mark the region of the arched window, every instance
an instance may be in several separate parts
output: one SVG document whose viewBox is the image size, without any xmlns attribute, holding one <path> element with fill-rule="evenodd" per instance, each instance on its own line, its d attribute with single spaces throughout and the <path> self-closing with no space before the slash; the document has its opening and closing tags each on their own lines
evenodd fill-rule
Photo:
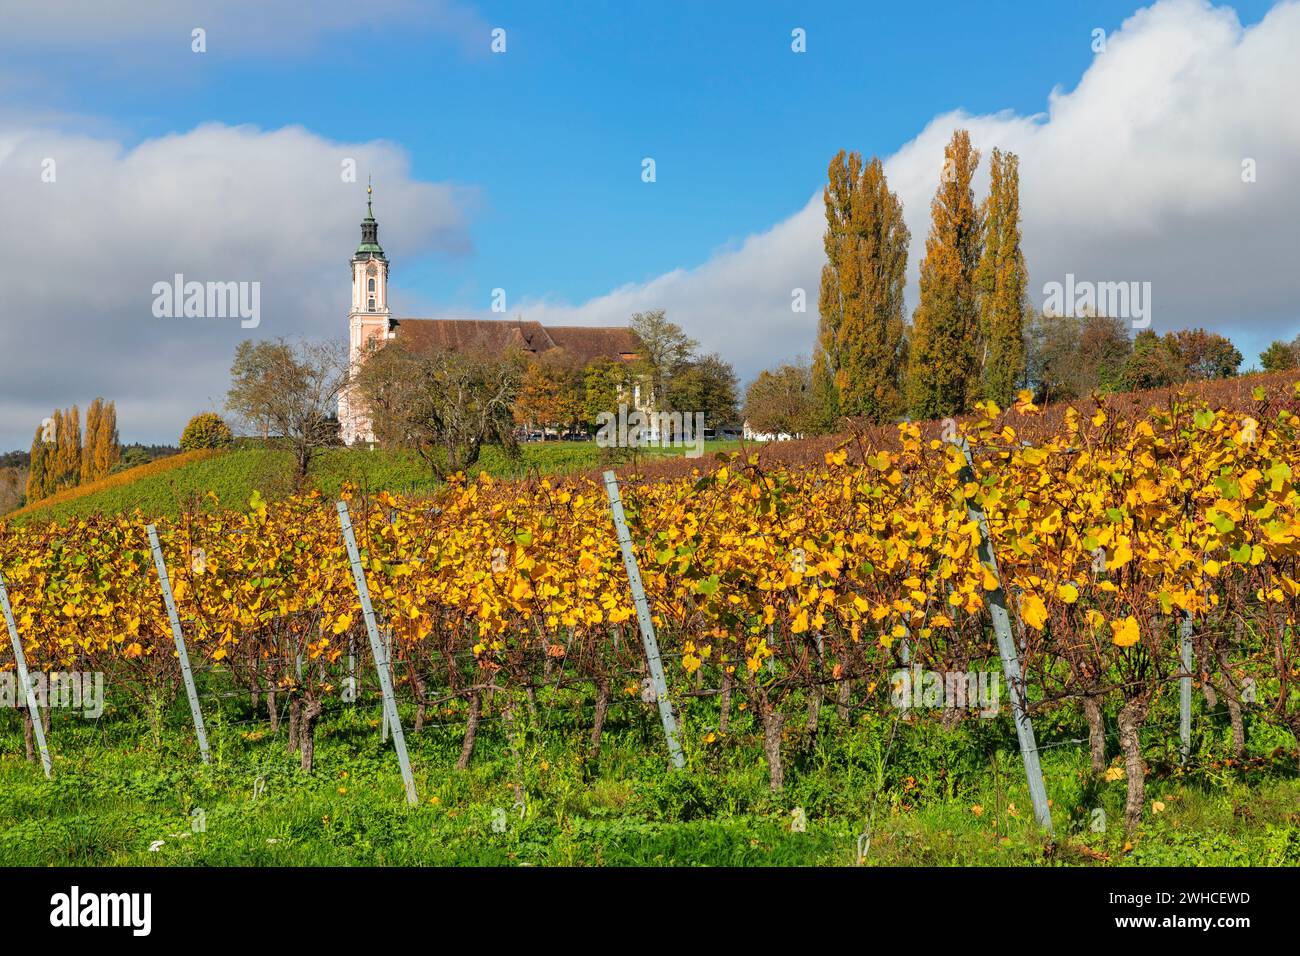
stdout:
<svg viewBox="0 0 1300 956">
<path fill-rule="evenodd" d="M 369 300 L 368 311 L 372 312 L 376 310 L 376 305 L 375 300 L 372 296 Z"/>
<path fill-rule="evenodd" d="M 368 281 L 368 292 L 373 294 L 376 290 L 376 282 L 374 277 L 370 277 Z"/>
</svg>

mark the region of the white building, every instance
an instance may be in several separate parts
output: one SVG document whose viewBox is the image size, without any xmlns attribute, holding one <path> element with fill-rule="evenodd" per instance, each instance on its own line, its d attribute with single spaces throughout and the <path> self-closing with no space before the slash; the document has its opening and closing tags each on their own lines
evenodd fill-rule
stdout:
<svg viewBox="0 0 1300 956">
<path fill-rule="evenodd" d="M 371 191 L 368 187 L 367 215 L 361 223 L 361 241 L 351 261 L 352 295 L 349 316 L 349 358 L 353 376 L 371 350 L 382 347 L 386 341 L 399 338 L 413 351 L 486 349 L 503 353 L 513 349 L 530 356 L 538 356 L 560 350 L 582 367 L 601 357 L 629 363 L 639 358 L 640 341 L 630 327 L 546 326 L 536 322 L 502 320 L 393 318 L 387 298 L 389 263 L 378 240 L 378 225 L 373 215 Z M 353 389 L 347 389 L 339 398 L 339 417 L 342 440 L 349 445 L 375 441 L 366 409 Z M 633 408 L 642 406 L 642 393 L 649 390 L 636 385 L 632 399 Z"/>
</svg>

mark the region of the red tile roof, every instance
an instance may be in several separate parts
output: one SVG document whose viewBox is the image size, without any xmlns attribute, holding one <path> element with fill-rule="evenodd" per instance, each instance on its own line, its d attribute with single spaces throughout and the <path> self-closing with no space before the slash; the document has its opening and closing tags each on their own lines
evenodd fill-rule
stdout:
<svg viewBox="0 0 1300 956">
<path fill-rule="evenodd" d="M 637 357 L 641 342 L 633 330 L 627 327 L 545 326 L 538 322 L 460 319 L 426 319 L 405 318 L 394 320 L 397 337 L 413 352 L 445 350 L 459 351 L 478 350 L 503 352 L 511 348 L 538 355 L 560 348 L 583 366 L 602 356 L 628 362 Z"/>
</svg>

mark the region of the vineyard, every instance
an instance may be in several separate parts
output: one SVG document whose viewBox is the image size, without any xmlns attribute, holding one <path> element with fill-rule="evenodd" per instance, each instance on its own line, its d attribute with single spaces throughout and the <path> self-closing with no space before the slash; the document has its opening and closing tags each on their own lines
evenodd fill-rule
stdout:
<svg viewBox="0 0 1300 956">
<path fill-rule="evenodd" d="M 622 503 L 667 677 L 667 695 L 689 754 L 727 739 L 739 714 L 752 715 L 759 733 L 735 744 L 762 756 L 772 792 L 783 789 L 790 751 L 863 715 L 956 726 L 979 712 L 945 705 L 931 717 L 897 706 L 899 672 L 1002 672 L 990 611 L 995 596 L 1006 604 L 1025 682 L 1017 692 L 1034 721 L 1082 718 L 1094 773 L 1107 772 L 1107 740 L 1117 735 L 1126 785 L 1125 826 L 1132 833 L 1143 819 L 1149 715 L 1186 680 L 1230 719 L 1233 749 L 1241 755 L 1248 720 L 1300 737 L 1300 644 L 1294 627 L 1300 593 L 1300 420 L 1285 401 L 1259 391 L 1247 413 L 1179 395 L 1141 415 L 1070 407 L 1046 429 L 1027 396 L 1005 411 L 985 403 L 977 417 L 931 439 L 917 425 L 899 425 L 887 447 L 850 438 L 805 467 L 731 453 L 694 474 L 622 482 Z M 571 695 L 595 701 L 586 717 L 589 750 L 597 755 L 611 705 L 655 701 L 629 580 L 604 487 L 587 477 L 507 483 L 480 474 L 420 499 L 344 492 L 376 618 L 390 644 L 394 690 L 417 732 L 430 721 L 459 723 L 461 770 L 473 763 L 481 721 L 519 718 Z M 197 511 L 156 523 L 191 664 L 247 699 L 274 732 L 285 719 L 291 747 L 311 771 L 317 721 L 374 688 L 375 666 L 335 502 L 310 493 L 269 504 L 256 495 L 241 511 Z M 29 671 L 105 673 L 109 696 L 132 694 L 141 713 L 184 693 L 173 634 L 145 528 L 151 516 L 136 514 L 0 529 L 0 565 Z M 995 561 L 981 560 L 983 516 Z M 1188 633 L 1193 664 L 1182 663 Z"/>
</svg>

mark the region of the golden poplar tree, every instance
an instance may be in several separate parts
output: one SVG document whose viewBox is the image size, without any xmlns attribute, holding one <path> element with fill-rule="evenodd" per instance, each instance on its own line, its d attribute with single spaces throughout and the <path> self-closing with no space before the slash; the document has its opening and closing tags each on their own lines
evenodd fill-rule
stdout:
<svg viewBox="0 0 1300 956">
<path fill-rule="evenodd" d="M 859 154 L 839 152 L 830 164 L 824 196 L 827 224 L 824 240 L 827 262 L 823 269 L 819 301 L 819 329 L 814 361 L 814 387 L 824 427 L 840 415 L 862 416 L 876 422 L 889 420 L 901 410 L 904 330 L 903 301 L 909 233 L 903 219 L 901 202 L 889 189 L 880 159 L 874 158 L 864 165 Z"/>
<path fill-rule="evenodd" d="M 819 298 L 819 323 L 812 370 L 815 427 L 820 431 L 830 430 L 842 413 L 836 379 L 840 363 L 840 335 L 845 312 L 856 307 L 856 260 L 851 254 L 852 212 L 853 192 L 861 170 L 860 154 L 847 154 L 841 149 L 828 166 L 828 182 L 823 192 L 827 225 L 824 235 L 825 264 L 822 270 Z"/>
<path fill-rule="evenodd" d="M 97 397 L 88 408 L 85 425 L 85 442 L 82 450 L 80 470 L 80 481 L 84 483 L 96 480 L 102 476 L 97 473 L 96 466 L 96 454 L 99 438 L 100 419 L 102 415 L 103 400 Z"/>
<path fill-rule="evenodd" d="M 945 162 L 932 207 L 932 223 L 920 269 L 920 300 L 913 317 L 907 381 L 907 401 L 915 418 L 935 418 L 958 414 L 968 409 L 982 391 L 976 274 L 981 257 L 982 225 L 971 184 L 979 159 L 966 130 L 957 130 L 945 150 Z"/>
<path fill-rule="evenodd" d="M 26 503 L 30 504 L 40 500 L 47 496 L 48 472 L 50 465 L 48 446 L 43 437 L 43 426 L 38 424 L 30 452 L 29 472 L 25 491 Z"/>
<path fill-rule="evenodd" d="M 53 413 L 52 440 L 46 451 L 46 464 L 45 475 L 42 487 L 42 497 L 47 497 L 59 491 L 63 465 L 62 451 L 66 441 L 66 429 L 62 410 L 56 408 Z"/>
<path fill-rule="evenodd" d="M 107 477 L 120 460 L 121 451 L 116 419 L 115 402 L 109 401 L 102 406 L 94 443 L 94 471 L 97 479 Z"/>
<path fill-rule="evenodd" d="M 74 404 L 70 409 L 64 412 L 62 419 L 63 431 L 59 439 L 59 470 L 58 489 L 75 487 L 80 481 L 82 453 L 82 439 L 79 407 Z"/>
<path fill-rule="evenodd" d="M 1018 156 L 993 149 L 990 160 L 990 192 L 984 204 L 984 230 L 983 251 L 978 274 L 981 355 L 983 395 L 1006 407 L 1025 378 L 1026 365 L 1027 275 L 1020 239 Z"/>
</svg>

